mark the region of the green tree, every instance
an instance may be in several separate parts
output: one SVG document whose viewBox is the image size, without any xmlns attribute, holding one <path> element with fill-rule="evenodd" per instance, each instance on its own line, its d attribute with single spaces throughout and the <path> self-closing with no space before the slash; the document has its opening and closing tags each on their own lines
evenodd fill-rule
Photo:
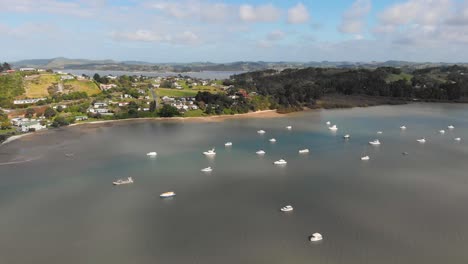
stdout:
<svg viewBox="0 0 468 264">
<path fill-rule="evenodd" d="M 44 117 L 48 118 L 49 119 L 55 116 L 56 116 L 56 112 L 53 108 L 49 107 L 47 107 L 44 112 Z"/>
<path fill-rule="evenodd" d="M 72 119 L 68 119 L 63 116 L 59 116 L 55 117 L 53 122 L 52 125 L 54 127 L 66 126 L 72 123 Z"/>
<path fill-rule="evenodd" d="M 99 83 L 101 83 L 101 78 L 99 74 L 97 73 L 96 72 L 93 76 L 93 80 Z"/>
<path fill-rule="evenodd" d="M 5 120 L 8 118 L 7 114 L 2 110 L 0 108 L 0 121 Z"/>
<path fill-rule="evenodd" d="M 1 121 L 0 128 L 4 130 L 6 129 L 10 129 L 12 125 L 10 121 L 8 120 L 6 120 L 2 122 Z"/>
<path fill-rule="evenodd" d="M 163 88 L 172 88 L 172 82 L 166 80 L 166 81 L 161 82 L 160 87 Z"/>
<path fill-rule="evenodd" d="M 156 108 L 156 101 L 154 100 L 150 102 L 150 108 L 149 106 L 150 111 L 149 109 L 150 112 L 155 112 Z"/>
<path fill-rule="evenodd" d="M 59 107 L 58 105 L 56 110 L 58 110 L 56 111 L 60 113 L 61 112 L 64 110 L 62 106 L 59 105 Z"/>
<path fill-rule="evenodd" d="M 177 108 L 167 104 L 164 104 L 162 108 L 159 111 L 159 116 L 164 117 L 170 117 L 179 116 L 180 114 Z"/>
<path fill-rule="evenodd" d="M 32 118 L 36 112 L 35 111 L 33 108 L 27 108 L 24 117 L 28 118 Z"/>
<path fill-rule="evenodd" d="M 0 71 L 4 71 L 11 70 L 11 67 L 8 63 L 4 62 L 3 65 L 0 66 Z"/>
</svg>

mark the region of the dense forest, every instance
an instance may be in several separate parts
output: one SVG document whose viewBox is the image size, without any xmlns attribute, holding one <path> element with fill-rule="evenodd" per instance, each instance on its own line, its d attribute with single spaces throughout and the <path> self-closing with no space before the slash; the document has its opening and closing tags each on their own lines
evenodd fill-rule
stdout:
<svg viewBox="0 0 468 264">
<path fill-rule="evenodd" d="M 244 88 L 251 92 L 255 92 L 261 95 L 270 96 L 282 107 L 313 106 L 317 100 L 326 95 L 340 94 L 345 95 L 358 95 L 379 97 L 396 98 L 407 100 L 412 100 L 416 99 L 430 101 L 461 101 L 468 97 L 468 68 L 456 66 L 438 67 L 403 71 L 399 68 L 385 67 L 374 69 L 349 69 L 327 68 L 288 69 L 281 71 L 269 70 L 250 72 L 232 76 L 230 80 L 225 81 L 225 85 L 233 85 L 237 88 Z"/>
</svg>

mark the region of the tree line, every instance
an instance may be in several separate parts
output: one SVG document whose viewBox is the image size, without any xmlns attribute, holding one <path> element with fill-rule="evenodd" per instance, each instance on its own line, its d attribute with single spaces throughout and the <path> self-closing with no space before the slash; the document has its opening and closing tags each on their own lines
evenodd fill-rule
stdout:
<svg viewBox="0 0 468 264">
<path fill-rule="evenodd" d="M 314 105 L 316 101 L 325 95 L 334 94 L 375 96 L 408 99 L 438 100 L 456 101 L 468 97 L 468 68 L 454 65 L 449 67 L 437 67 L 420 70 L 410 70 L 404 73 L 400 68 L 384 67 L 373 69 L 347 69 L 325 68 L 286 69 L 282 71 L 268 70 L 245 73 L 231 76 L 224 84 L 244 88 L 251 92 L 256 92 L 261 95 L 270 97 L 279 105 L 285 107 L 292 107 Z"/>
<path fill-rule="evenodd" d="M 12 69 L 10 64 L 9 64 L 6 62 L 2 63 L 0 63 L 0 72 L 5 71 L 11 70 Z"/>
</svg>

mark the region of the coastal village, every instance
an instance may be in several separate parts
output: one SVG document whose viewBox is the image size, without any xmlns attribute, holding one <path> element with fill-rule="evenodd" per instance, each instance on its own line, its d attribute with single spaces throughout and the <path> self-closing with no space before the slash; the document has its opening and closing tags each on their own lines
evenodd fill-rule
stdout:
<svg viewBox="0 0 468 264">
<path fill-rule="evenodd" d="M 52 127 L 56 127 L 78 123 L 106 120 L 147 117 L 171 117 L 175 116 L 190 117 L 218 114 L 219 102 L 209 104 L 210 96 L 221 95 L 230 100 L 228 107 L 238 104 L 236 101 L 250 97 L 244 89 L 237 90 L 232 86 L 224 85 L 222 80 L 215 80 L 195 78 L 180 74 L 167 77 L 129 76 L 125 75 L 121 76 L 95 74 L 94 76 L 80 75 L 65 72 L 31 68 L 25 68 L 13 69 L 9 68 L 0 73 L 0 91 L 2 85 L 17 80 L 20 87 L 17 93 L 0 102 L 1 120 L 0 139 L 5 139 L 9 136 L 18 134 L 38 131 Z M 196 99 L 199 93 L 204 95 L 204 99 L 208 94 L 208 100 Z M 232 114 L 232 111 L 225 111 L 220 114 Z"/>
</svg>

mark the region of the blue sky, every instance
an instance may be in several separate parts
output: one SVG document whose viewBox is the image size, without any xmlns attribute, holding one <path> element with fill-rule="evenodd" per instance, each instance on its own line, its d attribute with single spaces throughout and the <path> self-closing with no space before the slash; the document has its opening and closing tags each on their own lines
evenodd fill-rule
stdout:
<svg viewBox="0 0 468 264">
<path fill-rule="evenodd" d="M 0 0 L 0 48 L 3 52 L 0 60 L 12 61 L 21 59 L 62 57 L 75 58 L 128 60 L 138 60 L 154 62 L 188 62 L 201 61 L 224 62 L 245 60 L 254 61 L 343 61 L 374 61 L 395 60 L 468 62 L 468 53 L 464 52 L 468 42 L 468 0 L 338 0 L 334 1 L 258 0 L 248 1 L 234 0 L 42 0 Z"/>
</svg>

